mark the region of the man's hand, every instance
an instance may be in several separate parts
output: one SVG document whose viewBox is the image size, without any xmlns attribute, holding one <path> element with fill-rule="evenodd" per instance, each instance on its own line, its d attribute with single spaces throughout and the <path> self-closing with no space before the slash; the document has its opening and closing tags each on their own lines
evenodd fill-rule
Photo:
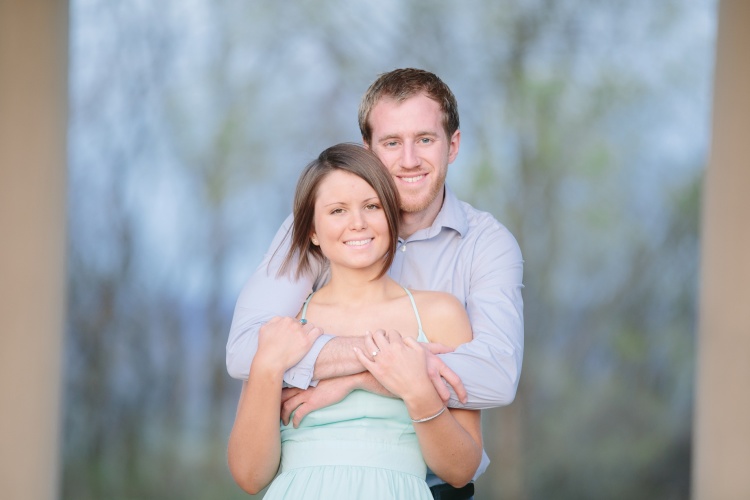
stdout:
<svg viewBox="0 0 750 500">
<path fill-rule="evenodd" d="M 456 373 L 447 366 L 437 355 L 446 353 L 453 352 L 453 349 L 442 344 L 436 343 L 420 343 L 426 351 L 427 372 L 429 377 L 443 402 L 447 402 L 450 397 L 450 392 L 446 386 L 446 383 L 452 387 L 457 397 L 461 403 L 466 404 L 467 400 L 467 393 L 461 380 Z"/>
<path fill-rule="evenodd" d="M 310 387 L 305 390 L 294 388 L 283 388 L 282 395 L 281 418 L 285 426 L 289 424 L 290 415 L 294 412 L 292 419 L 293 424 L 296 429 L 305 416 L 311 412 L 334 404 L 344 399 L 354 389 L 356 385 L 351 377 L 341 377 L 319 381 L 316 387 Z"/>
</svg>

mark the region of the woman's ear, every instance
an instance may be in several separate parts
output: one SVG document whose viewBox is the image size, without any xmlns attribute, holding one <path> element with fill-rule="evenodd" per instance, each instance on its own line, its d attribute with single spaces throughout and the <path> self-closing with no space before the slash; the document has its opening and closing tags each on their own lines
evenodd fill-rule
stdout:
<svg viewBox="0 0 750 500">
<path fill-rule="evenodd" d="M 315 233 L 313 233 L 311 237 L 311 241 L 313 245 L 318 246 L 319 246 L 319 243 Z"/>
</svg>

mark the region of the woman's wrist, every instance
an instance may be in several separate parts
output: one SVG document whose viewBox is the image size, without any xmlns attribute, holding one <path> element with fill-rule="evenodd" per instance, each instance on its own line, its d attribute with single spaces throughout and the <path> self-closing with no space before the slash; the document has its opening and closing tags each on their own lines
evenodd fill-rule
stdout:
<svg viewBox="0 0 750 500">
<path fill-rule="evenodd" d="M 277 359 L 267 358 L 256 355 L 251 365 L 250 372 L 250 376 L 260 376 L 267 380 L 277 380 L 275 379 L 283 380 L 283 376 L 286 370 L 283 365 L 279 364 Z"/>
<path fill-rule="evenodd" d="M 434 394 L 421 395 L 421 397 L 404 400 L 409 414 L 412 421 L 427 421 L 431 419 L 427 417 L 437 418 L 438 414 L 443 412 L 445 407 L 444 403 L 433 389 Z"/>
<path fill-rule="evenodd" d="M 412 423 L 424 423 L 435 419 L 442 415 L 446 410 L 447 408 L 444 404 L 439 411 L 429 416 L 420 418 L 416 418 L 416 419 L 410 416 Z"/>
</svg>

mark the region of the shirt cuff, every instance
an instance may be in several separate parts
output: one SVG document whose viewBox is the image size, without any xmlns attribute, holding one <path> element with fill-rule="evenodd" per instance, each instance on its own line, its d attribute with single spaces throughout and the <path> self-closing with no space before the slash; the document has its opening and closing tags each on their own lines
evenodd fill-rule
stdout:
<svg viewBox="0 0 750 500">
<path fill-rule="evenodd" d="M 482 457 L 478 468 L 473 477 L 473 481 L 476 481 L 479 477 L 479 476 L 485 472 L 490 463 L 490 460 L 484 449 L 482 451 Z"/>
<path fill-rule="evenodd" d="M 283 380 L 287 386 L 296 387 L 304 390 L 311 386 L 317 386 L 317 381 L 312 381 L 315 363 L 320 352 L 327 342 L 335 337 L 331 335 L 323 334 L 316 340 L 311 348 L 305 356 L 301 359 L 299 363 L 285 372 Z"/>
</svg>

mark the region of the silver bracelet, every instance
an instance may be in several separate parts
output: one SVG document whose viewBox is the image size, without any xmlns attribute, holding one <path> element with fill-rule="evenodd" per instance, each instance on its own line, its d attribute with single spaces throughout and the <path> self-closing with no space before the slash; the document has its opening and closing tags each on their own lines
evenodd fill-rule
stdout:
<svg viewBox="0 0 750 500">
<path fill-rule="evenodd" d="M 414 423 L 421 423 L 429 421 L 434 419 L 441 415 L 447 408 L 446 406 L 443 406 L 437 413 L 431 416 L 425 418 L 419 419 L 412 419 L 410 420 Z"/>
</svg>

